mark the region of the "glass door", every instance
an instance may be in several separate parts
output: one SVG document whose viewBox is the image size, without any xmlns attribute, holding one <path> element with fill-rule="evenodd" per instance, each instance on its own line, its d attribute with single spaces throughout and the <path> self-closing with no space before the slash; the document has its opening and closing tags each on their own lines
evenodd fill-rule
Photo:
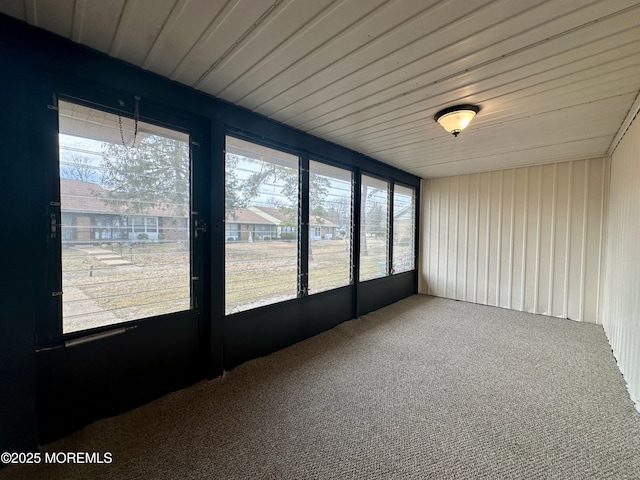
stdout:
<svg viewBox="0 0 640 480">
<path fill-rule="evenodd" d="M 195 306 L 194 297 L 192 263 L 193 259 L 190 134 L 62 100 L 58 104 L 59 127 L 60 227 L 62 292 L 62 335 L 158 316 L 191 310 Z"/>
</svg>

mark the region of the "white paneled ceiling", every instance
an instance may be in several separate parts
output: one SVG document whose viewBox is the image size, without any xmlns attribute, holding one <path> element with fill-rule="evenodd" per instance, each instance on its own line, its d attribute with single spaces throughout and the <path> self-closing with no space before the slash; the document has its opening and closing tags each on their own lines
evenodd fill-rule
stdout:
<svg viewBox="0 0 640 480">
<path fill-rule="evenodd" d="M 0 11 L 166 77 L 426 178 L 606 155 L 624 123 L 637 110 L 640 87 L 640 0 L 245 0 L 0 0 Z M 432 120 L 437 110 L 459 103 L 478 104 L 482 109 L 470 126 L 455 139 Z"/>
</svg>

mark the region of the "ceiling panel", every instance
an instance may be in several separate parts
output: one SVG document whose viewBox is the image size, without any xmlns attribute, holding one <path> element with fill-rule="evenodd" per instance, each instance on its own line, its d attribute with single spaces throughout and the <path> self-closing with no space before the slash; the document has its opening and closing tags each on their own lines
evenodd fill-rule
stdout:
<svg viewBox="0 0 640 480">
<path fill-rule="evenodd" d="M 268 100 L 287 90 L 292 86 L 311 77 L 327 66 L 337 61 L 360 46 L 370 41 L 372 35 L 383 27 L 383 23 L 391 8 L 398 1 L 385 3 L 381 0 L 375 0 L 357 3 L 357 0 L 352 0 L 348 3 L 360 8 L 343 10 L 345 15 L 332 15 L 331 23 L 336 22 L 339 30 L 334 36 L 327 41 L 316 45 L 310 44 L 311 48 L 310 53 L 288 67 L 282 72 L 265 82 L 257 89 L 243 96 L 239 101 L 241 105 L 260 112 L 259 107 Z M 406 1 L 407 6 L 414 2 Z"/>
<path fill-rule="evenodd" d="M 171 77 L 177 80 L 200 90 L 199 84 L 215 66 L 234 51 L 256 27 L 277 9 L 277 3 L 272 0 L 229 0 L 224 5 L 223 9 L 211 19 L 211 22 L 194 47 L 182 61 Z"/>
<path fill-rule="evenodd" d="M 605 155 L 635 104 L 640 90 L 640 0 L 354 0 L 109 0 L 0 0 L 0 11 L 169 78 L 424 177 L 445 176 Z M 455 139 L 434 122 L 433 116 L 439 109 L 459 103 L 476 103 L 482 108 L 470 126 Z"/>
<path fill-rule="evenodd" d="M 26 8 L 25 3 L 21 0 L 0 0 L 0 11 L 10 16 L 17 18 L 21 20 L 26 21 Z"/>
<path fill-rule="evenodd" d="M 119 21 L 125 4 L 125 0 L 112 0 L 109 2 L 92 2 L 89 0 L 76 0 L 73 15 L 73 22 L 71 39 L 77 43 L 81 43 L 91 48 L 104 52 L 109 52 L 118 27 Z"/>
<path fill-rule="evenodd" d="M 109 54 L 135 65 L 142 65 L 148 53 L 165 27 L 176 1 L 172 0 L 136 0 L 125 2 L 114 37 Z"/>
<path fill-rule="evenodd" d="M 427 80 L 419 80 L 419 76 L 432 71 L 442 64 L 451 63 L 455 55 L 460 56 L 478 49 L 478 38 L 470 39 L 472 33 L 483 32 L 483 20 L 507 17 L 523 9 L 520 2 L 487 2 L 464 2 L 454 6 L 448 2 L 441 2 L 425 11 L 354 52 L 340 62 L 321 71 L 307 82 L 298 85 L 282 99 L 276 98 L 270 102 L 282 121 L 299 123 L 298 115 L 308 118 L 309 114 L 321 115 L 335 110 L 336 105 L 346 106 L 346 102 L 362 99 L 366 100 L 369 96 L 402 83 L 403 93 L 408 90 L 423 89 L 429 84 Z M 452 46 L 446 32 L 465 31 L 467 37 L 462 40 L 457 37 Z M 443 52 L 448 47 L 452 48 L 449 56 Z M 440 53 L 442 60 L 432 57 Z M 443 77 L 434 75 L 433 80 Z"/>
<path fill-rule="evenodd" d="M 638 73 L 638 42 L 634 42 L 621 49 L 626 52 L 619 60 L 610 52 L 605 52 L 602 59 L 593 66 L 591 57 L 576 65 L 565 66 L 535 75 L 525 76 L 510 84 L 503 85 L 496 82 L 489 82 L 487 94 L 482 97 L 474 94 L 470 99 L 479 102 L 483 107 L 482 114 L 475 119 L 470 128 L 478 128 L 482 125 L 502 123 L 510 119 L 504 115 L 507 109 L 517 117 L 543 111 L 551 112 L 558 107 L 558 102 L 571 105 L 586 101 L 591 102 L 597 99 L 619 93 L 605 88 L 598 97 L 587 95 L 584 89 L 603 84 L 602 76 L 608 76 L 610 82 L 617 78 L 632 77 Z M 369 141 L 382 138 L 398 129 L 403 130 L 410 128 L 417 122 L 428 121 L 430 125 L 439 130 L 439 126 L 432 121 L 433 110 L 429 108 L 435 98 L 424 100 L 425 108 L 413 113 L 414 105 L 410 105 L 390 113 L 388 117 L 377 117 L 363 124 L 354 124 L 332 133 L 332 138 L 337 141 L 346 141 L 369 146 Z M 557 89 L 572 92 L 572 97 L 565 96 L 559 99 Z M 631 81 L 631 91 L 637 90 L 637 79 Z M 445 90 L 441 97 L 451 96 L 452 92 Z M 481 91 L 481 85 L 476 85 L 476 90 Z M 526 102 L 526 108 L 522 107 L 522 102 Z"/>
<path fill-rule="evenodd" d="M 213 69 L 208 72 L 201 82 L 201 89 L 213 89 L 216 96 L 224 95 L 228 100 L 233 98 L 233 91 L 230 87 L 238 84 L 241 79 L 250 79 L 260 82 L 266 77 L 257 71 L 268 64 L 271 68 L 278 68 L 273 58 L 275 53 L 285 52 L 288 64 L 296 59 L 292 46 L 304 47 L 304 43 L 298 41 L 301 35 L 308 35 L 308 29 L 318 24 L 322 18 L 329 16 L 334 12 L 336 4 L 341 3 L 333 0 L 316 0 L 318 1 L 304 3 L 292 1 L 286 1 L 258 26 L 245 41 Z"/>
<path fill-rule="evenodd" d="M 35 24 L 45 29 L 62 36 L 67 37 L 71 37 L 75 4 L 74 0 L 32 0 L 30 1 L 25 1 L 25 7 L 27 19 Z"/>
<path fill-rule="evenodd" d="M 570 62 L 580 54 L 589 56 L 589 52 L 577 53 L 571 50 L 575 45 L 575 40 L 570 37 L 579 35 L 575 32 L 554 38 L 548 38 L 554 34 L 555 30 L 544 29 L 542 33 L 547 40 L 509 54 L 506 48 L 495 51 L 488 55 L 483 51 L 456 61 L 447 61 L 448 56 L 440 56 L 438 67 L 430 68 L 420 76 L 396 83 L 396 79 L 401 80 L 396 70 L 394 79 L 386 79 L 376 85 L 369 84 L 359 88 L 358 96 L 361 100 L 345 106 L 345 98 L 342 99 L 342 107 L 328 115 L 315 118 L 297 126 L 302 129 L 321 135 L 331 131 L 357 128 L 353 121 L 356 117 L 361 121 L 367 117 L 379 121 L 380 115 L 396 111 L 407 104 L 416 109 L 435 104 L 436 108 L 447 105 L 451 101 L 462 100 L 473 93 L 477 96 L 484 91 L 519 78 L 524 78 L 534 72 L 547 70 L 565 62 Z M 611 30 L 611 20 L 590 25 L 586 32 L 580 34 L 584 43 L 584 36 L 593 42 L 594 37 L 608 35 Z M 637 25 L 632 17 L 621 15 L 614 17 L 624 24 L 621 28 Z M 433 100 L 437 92 L 445 91 L 446 95 L 441 105 Z M 568 49 L 572 53 L 558 59 L 557 54 Z M 377 101 L 373 106 L 369 98 L 374 95 Z M 521 43 L 512 38 L 516 46 Z M 521 71 L 522 67 L 530 67 Z"/>
</svg>

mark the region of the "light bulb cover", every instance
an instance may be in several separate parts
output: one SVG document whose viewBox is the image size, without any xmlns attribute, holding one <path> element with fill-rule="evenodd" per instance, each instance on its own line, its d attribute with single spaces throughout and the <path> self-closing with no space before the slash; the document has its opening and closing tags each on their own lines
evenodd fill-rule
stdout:
<svg viewBox="0 0 640 480">
<path fill-rule="evenodd" d="M 446 108 L 440 111 L 434 116 L 434 120 L 440 124 L 447 132 L 451 133 L 456 137 L 463 129 L 467 127 L 469 123 L 480 110 L 479 106 L 468 104 L 463 104 Z"/>
</svg>

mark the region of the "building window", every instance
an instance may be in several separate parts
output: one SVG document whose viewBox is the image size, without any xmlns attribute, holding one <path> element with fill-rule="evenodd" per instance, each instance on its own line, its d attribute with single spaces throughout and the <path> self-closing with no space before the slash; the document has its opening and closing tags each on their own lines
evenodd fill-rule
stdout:
<svg viewBox="0 0 640 480">
<path fill-rule="evenodd" d="M 240 226 L 236 241 L 227 241 L 225 245 L 225 313 L 229 314 L 298 297 L 298 241 L 299 213 L 299 157 L 290 154 L 230 136 L 226 136 L 225 182 L 225 223 Z"/>
<path fill-rule="evenodd" d="M 363 175 L 361 183 L 361 204 L 360 267 L 360 282 L 388 275 L 389 229 L 389 182 L 379 179 Z"/>
<path fill-rule="evenodd" d="M 146 220 L 146 232 L 154 234 L 158 234 L 158 222 L 156 217 L 148 217 L 144 220 Z"/>
<path fill-rule="evenodd" d="M 415 269 L 415 189 L 402 186 L 395 185 L 394 189 L 393 204 L 393 273 L 399 273 Z"/>
<path fill-rule="evenodd" d="M 347 170 L 331 166 L 315 161 L 309 161 L 310 232 L 309 239 L 309 262 L 308 283 L 309 293 L 315 293 L 351 284 L 352 246 L 352 208 L 353 190 L 352 173 Z"/>
<path fill-rule="evenodd" d="M 151 240 L 153 241 L 158 240 L 158 217 L 132 217 L 128 220 L 131 225 L 131 234 L 127 237 L 131 240 L 139 241 L 140 240 Z"/>
<path fill-rule="evenodd" d="M 240 237 L 240 228 L 239 224 L 235 223 L 227 222 L 225 225 L 225 235 L 226 241 L 237 241 Z"/>
<path fill-rule="evenodd" d="M 145 219 L 141 217 L 134 217 L 132 220 L 132 225 L 133 233 L 144 233 L 145 231 Z"/>
</svg>

